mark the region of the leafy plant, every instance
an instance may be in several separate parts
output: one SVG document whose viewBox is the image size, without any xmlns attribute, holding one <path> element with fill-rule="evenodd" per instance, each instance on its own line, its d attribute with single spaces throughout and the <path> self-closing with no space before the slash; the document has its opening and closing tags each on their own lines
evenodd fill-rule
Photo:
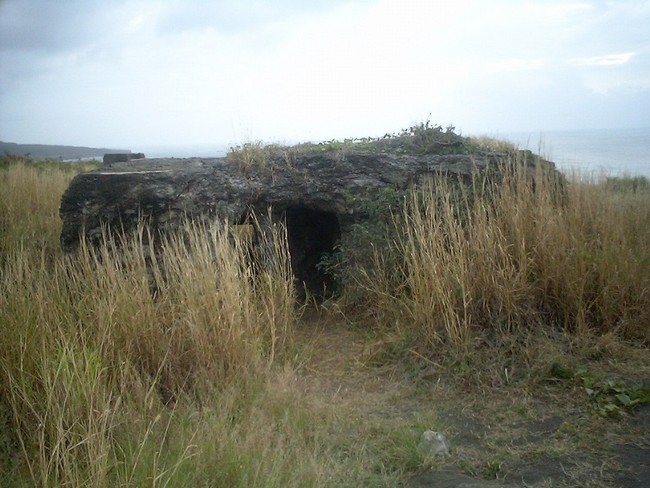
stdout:
<svg viewBox="0 0 650 488">
<path fill-rule="evenodd" d="M 260 141 L 246 143 L 232 147 L 226 156 L 227 160 L 241 171 L 247 173 L 253 170 L 260 170 L 266 168 L 271 154 L 270 146 L 266 145 Z"/>
<path fill-rule="evenodd" d="M 464 139 L 455 133 L 455 127 L 451 125 L 445 128 L 437 124 L 432 125 L 429 119 L 402 131 L 399 136 L 404 139 L 406 148 L 408 152 L 413 152 L 422 154 L 458 152 L 465 152 Z"/>
<path fill-rule="evenodd" d="M 588 396 L 594 411 L 601 416 L 618 416 L 626 411 L 631 410 L 640 405 L 646 404 L 650 403 L 650 387 L 646 386 L 630 385 L 620 380 L 606 379 L 608 380 L 600 380 L 585 373 L 578 375 Z"/>
<path fill-rule="evenodd" d="M 377 191 L 370 191 L 347 203 L 355 208 L 355 212 L 367 216 L 363 221 L 353 224 L 348 235 L 340 247 L 340 252 L 338 256 L 340 273 L 346 287 L 358 285 L 359 278 L 377 268 L 378 260 L 382 263 L 381 268 L 386 271 L 390 270 L 390 274 L 396 274 L 401 267 L 400 257 L 395 248 L 391 245 L 397 238 L 398 227 L 394 221 L 401 218 L 400 210 L 403 205 L 406 192 L 395 188 L 383 188 Z"/>
<path fill-rule="evenodd" d="M 316 264 L 316 269 L 332 279 L 333 282 L 336 289 L 340 289 L 344 276 L 344 267 L 346 262 L 345 259 L 340 242 L 336 244 L 331 252 L 322 253 L 320 259 Z"/>
<path fill-rule="evenodd" d="M 599 415 L 612 417 L 619 416 L 625 412 L 633 409 L 637 406 L 650 403 L 650 386 L 631 385 L 619 379 L 605 379 L 599 374 L 590 373 L 585 367 L 574 368 L 565 366 L 555 362 L 551 367 L 551 378 L 557 381 L 570 381 L 576 383 L 582 387 L 587 395 L 593 412 Z"/>
</svg>

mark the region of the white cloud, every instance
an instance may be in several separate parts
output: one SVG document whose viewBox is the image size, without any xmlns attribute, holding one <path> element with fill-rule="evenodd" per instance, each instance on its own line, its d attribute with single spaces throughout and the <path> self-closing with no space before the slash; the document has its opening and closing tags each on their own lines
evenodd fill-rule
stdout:
<svg viewBox="0 0 650 488">
<path fill-rule="evenodd" d="M 623 53 L 613 54 L 581 58 L 577 58 L 568 60 L 568 63 L 576 66 L 613 66 L 626 64 L 634 57 L 636 53 L 631 51 Z"/>
</svg>

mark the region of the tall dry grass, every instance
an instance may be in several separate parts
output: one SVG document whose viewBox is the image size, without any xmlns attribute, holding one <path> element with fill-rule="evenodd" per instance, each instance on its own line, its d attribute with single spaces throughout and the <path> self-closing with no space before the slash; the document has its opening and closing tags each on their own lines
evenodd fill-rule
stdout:
<svg viewBox="0 0 650 488">
<path fill-rule="evenodd" d="M 106 239 L 98 249 L 82 244 L 76 256 L 64 257 L 58 249 L 58 201 L 71 175 L 62 169 L 63 176 L 17 162 L 0 168 L 0 195 L 4 196 L 0 278 L 0 486 L 80 487 L 149 486 L 309 487 L 375 484 L 394 485 L 404 470 L 418 462 L 414 446 L 422 426 L 400 423 L 388 446 L 382 437 L 372 436 L 359 445 L 357 416 L 305 400 L 292 365 L 292 333 L 296 317 L 294 293 L 283 227 L 263 228 L 253 267 L 246 239 L 219 222 L 209 225 L 190 222 L 177 233 L 160 240 L 155 254 L 148 243 L 153 241 L 144 228 L 119 240 Z M 34 201 L 47 193 L 48 199 L 27 213 L 20 213 L 18 200 Z M 32 238 L 35 233 L 43 237 L 38 243 Z"/>
<path fill-rule="evenodd" d="M 615 192 L 605 183 L 572 177 L 564 183 L 540 165 L 533 169 L 515 160 L 505 162 L 503 179 L 497 187 L 479 178 L 463 190 L 450 186 L 448 179 L 437 179 L 410 196 L 396 222 L 396 240 L 392 247 L 403 263 L 399 271 L 384 269 L 382 255 L 376 257 L 377 266 L 363 283 L 373 298 L 377 318 L 389 330 L 409 339 L 417 354 L 430 355 L 444 344 L 466 353 L 480 344 L 500 344 L 506 336 L 533 330 L 559 330 L 578 335 L 614 333 L 628 339 L 649 340 L 650 306 L 650 192 Z"/>
<path fill-rule="evenodd" d="M 63 171 L 53 164 L 43 164 L 39 165 L 20 159 L 0 158 L 1 191 L 0 196 L 0 263 L 11 253 L 19 249 L 29 252 L 39 252 L 43 249 L 48 257 L 58 253 L 58 243 L 61 225 L 58 213 L 60 197 L 75 174 L 73 170 Z"/>
<path fill-rule="evenodd" d="M 226 387 L 264 376 L 273 362 L 287 350 L 295 317 L 292 281 L 281 230 L 271 233 L 270 254 L 254 274 L 246 260 L 243 244 L 233 241 L 225 225 L 203 226 L 188 224 L 181 233 L 165 240 L 162 251 L 155 259 L 144 241 L 144 230 L 121 241 L 105 240 L 100 250 L 83 245 L 76 256 L 45 260 L 19 249 L 8 255 L 0 278 L 0 322 L 4 328 L 0 341 L 2 376 L 0 387 L 15 421 L 25 464 L 33 481 L 40 485 L 111 486 L 113 473 L 128 439 L 128 430 L 119 435 L 132 414 L 145 416 L 135 423 L 144 422 L 136 449 L 142 452 L 153 437 L 159 440 L 165 420 L 173 418 L 175 405 L 182 400 L 201 405 Z M 135 452 L 131 468 L 124 467 L 118 482 L 128 487 L 140 460 Z M 158 473 L 163 479 L 171 468 L 167 465 Z"/>
<path fill-rule="evenodd" d="M 206 406 L 223 409 L 224 421 L 211 429 L 216 441 L 230 429 L 236 430 L 236 418 L 267 394 L 265 383 L 272 365 L 281 362 L 289 347 L 295 319 L 293 285 L 283 228 L 268 229 L 261 237 L 264 251 L 252 268 L 245 242 L 235 237 L 226 224 L 217 222 L 210 225 L 189 223 L 176 234 L 162 238 L 160 252 L 153 252 L 145 229 L 121 238 L 106 238 L 98 249 L 83 244 L 76 255 L 67 257 L 58 250 L 59 219 L 57 214 L 59 199 L 73 174 L 54 168 L 44 170 L 20 161 L 1 169 L 0 304 L 0 400 L 2 482 L 43 486 L 124 486 L 182 484 L 183 476 L 192 479 L 185 464 L 203 450 L 192 442 L 204 428 L 191 419 Z M 258 434 L 251 430 L 240 439 L 229 432 L 227 445 L 211 448 L 213 453 L 230 450 L 241 456 L 242 445 Z"/>
</svg>

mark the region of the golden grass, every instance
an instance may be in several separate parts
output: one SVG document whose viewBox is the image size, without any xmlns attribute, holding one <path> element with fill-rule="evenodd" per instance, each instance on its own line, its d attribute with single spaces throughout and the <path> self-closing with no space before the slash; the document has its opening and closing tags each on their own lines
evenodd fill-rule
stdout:
<svg viewBox="0 0 650 488">
<path fill-rule="evenodd" d="M 109 239 L 97 250 L 83 244 L 76 256 L 59 256 L 52 262 L 18 250 L 7 257 L 0 283 L 0 322 L 3 326 L 0 387 L 14 418 L 26 468 L 32 481 L 43 486 L 107 486 L 136 484 L 133 476 L 173 478 L 176 464 L 181 465 L 194 450 L 191 439 L 170 458 L 171 464 L 155 465 L 171 425 L 175 423 L 184 402 L 194 405 L 213 404 L 213 399 L 235 384 L 263 381 L 273 363 L 287 351 L 295 319 L 293 287 L 281 228 L 275 229 L 265 247 L 269 253 L 254 273 L 246 259 L 243 246 L 230 239 L 228 228 L 217 224 L 209 227 L 188 223 L 180 234 L 165 239 L 162 252 L 154 258 L 143 240 L 143 230 L 119 243 Z M 146 468 L 141 466 L 143 455 L 153 457 Z"/>
<path fill-rule="evenodd" d="M 61 226 L 58 211 L 60 198 L 75 173 L 58 170 L 54 167 L 41 168 L 19 160 L 1 172 L 2 177 L 0 197 L 0 263 L 7 255 L 16 250 L 32 251 L 46 249 L 46 254 L 51 255 L 58 251 L 58 243 Z"/>
<path fill-rule="evenodd" d="M 54 176 L 20 164 L 3 169 L 0 193 L 29 200 L 50 191 L 49 202 L 31 210 L 50 216 L 41 220 L 29 217 L 41 225 L 43 240 L 39 245 L 30 238 L 37 226 L 11 212 L 5 212 L 0 283 L 0 482 L 3 486 L 81 487 L 146 486 L 339 486 L 344 483 L 363 484 L 381 458 L 392 456 L 390 451 L 363 449 L 354 454 L 356 440 L 344 428 L 357 420 L 343 419 L 329 406 L 306 403 L 291 366 L 293 328 L 296 318 L 294 290 L 282 225 L 258 233 L 259 246 L 254 268 L 248 260 L 248 236 L 219 222 L 209 225 L 189 222 L 178 233 L 163 239 L 156 255 L 146 243 L 152 241 L 144 228 L 121 239 L 106 239 L 98 249 L 83 243 L 75 256 L 64 257 L 58 248 L 59 222 L 55 212 L 65 184 L 50 189 Z M 13 209 L 15 202 L 7 198 L 4 205 Z M 381 478 L 395 479 L 394 470 Z"/>
<path fill-rule="evenodd" d="M 106 239 L 98 249 L 82 244 L 76 256 L 64 257 L 59 250 L 58 200 L 73 174 L 19 163 L 0 169 L 0 395 L 0 484 L 23 486 L 325 486 L 394 485 L 419 467 L 414 445 L 424 425 L 399 419 L 372 419 L 363 424 L 352 404 L 340 410 L 303 393 L 293 367 L 295 300 L 283 227 L 258 234 L 263 241 L 254 268 L 248 260 L 247 234 L 218 221 L 210 225 L 188 222 L 177 234 L 168 236 L 154 254 L 145 227 L 121 240 Z M 363 282 L 372 299 L 368 306 L 378 328 L 429 363 L 445 344 L 466 355 L 487 349 L 476 360 L 524 345 L 522 356 L 561 355 L 565 349 L 531 339 L 530 330 L 560 331 L 588 354 L 615 354 L 621 338 L 648 341 L 650 260 L 646 244 L 650 236 L 650 195 L 642 191 L 627 192 L 596 182 L 572 180 L 565 185 L 566 195 L 558 199 L 556 180 L 537 175 L 512 172 L 497 191 L 480 181 L 462 193 L 440 180 L 410 197 L 399 219 L 398 236 L 392 250 L 402 256 L 400 269 L 385 267 L 382 253 L 376 255 L 377 266 Z"/>
<path fill-rule="evenodd" d="M 388 329 L 410 337 L 418 353 L 429 357 L 443 344 L 450 344 L 465 353 L 486 342 L 499 345 L 507 335 L 534 330 L 562 330 L 580 336 L 615 333 L 626 339 L 649 341 L 647 325 L 650 321 L 650 253 L 646 244 L 650 238 L 650 193 L 614 192 L 601 183 L 572 179 L 563 184 L 552 173 L 524 168 L 518 161 L 510 161 L 503 182 L 496 187 L 478 179 L 461 193 L 442 178 L 411 195 L 396 221 L 398 237 L 392 251 L 402 258 L 403 265 L 398 273 L 382 268 L 382 255 L 376 255 L 377 268 L 364 283 L 374 297 L 377 317 Z"/>
<path fill-rule="evenodd" d="M 189 223 L 176 234 L 163 239 L 161 252 L 153 254 L 145 228 L 121 239 L 106 239 L 98 249 L 82 244 L 77 255 L 66 257 L 58 250 L 59 219 L 57 214 L 59 200 L 72 175 L 55 169 L 42 170 L 19 161 L 3 169 L 0 188 L 2 229 L 0 289 L 0 372 L 1 412 L 13 418 L 14 435 L 9 443 L 19 443 L 22 461 L 10 467 L 40 486 L 134 486 L 148 479 L 173 479 L 176 469 L 194 454 L 191 439 L 163 463 L 161 449 L 185 402 L 200 406 L 235 384 L 263 382 L 272 365 L 287 352 L 295 320 L 293 282 L 281 226 L 263 234 L 265 255 L 260 255 L 255 271 L 247 261 L 246 239 L 233 239 L 229 228 L 217 222 L 210 226 Z"/>
</svg>

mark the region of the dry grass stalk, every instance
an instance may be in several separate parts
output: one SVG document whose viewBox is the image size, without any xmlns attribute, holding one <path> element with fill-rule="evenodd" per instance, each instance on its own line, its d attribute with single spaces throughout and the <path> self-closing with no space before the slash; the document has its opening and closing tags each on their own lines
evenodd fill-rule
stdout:
<svg viewBox="0 0 650 488">
<path fill-rule="evenodd" d="M 375 271 L 366 287 L 373 291 L 378 314 L 389 329 L 399 324 L 415 341 L 420 352 L 435 351 L 439 343 L 449 343 L 465 353 L 479 340 L 506 334 L 529 331 L 536 327 L 558 328 L 581 335 L 617 332 L 628 338 L 639 337 L 647 341 L 647 333 L 641 325 L 650 319 L 650 260 L 645 243 L 650 237 L 650 194 L 610 192 L 601 184 L 574 179 L 563 184 L 553 174 L 537 169 L 526 168 L 518 161 L 508 161 L 501 185 L 491 186 L 478 179 L 462 193 L 451 187 L 447 179 L 437 180 L 410 196 L 398 221 L 398 239 L 395 252 L 403 258 L 403 270 L 393 275 L 404 278 L 401 282 L 389 279 L 387 269 Z"/>
</svg>

